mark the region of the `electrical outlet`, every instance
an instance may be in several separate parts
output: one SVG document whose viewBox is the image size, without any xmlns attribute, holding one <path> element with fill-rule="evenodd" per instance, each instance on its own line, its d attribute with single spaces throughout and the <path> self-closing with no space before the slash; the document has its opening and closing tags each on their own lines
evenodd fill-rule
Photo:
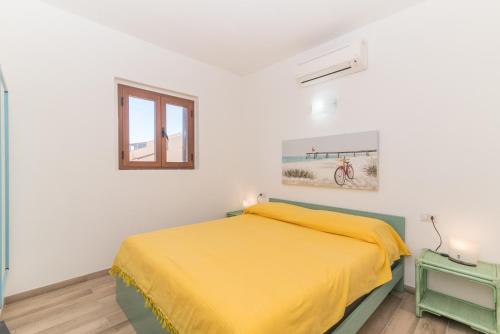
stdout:
<svg viewBox="0 0 500 334">
<path fill-rule="evenodd" d="M 421 214 L 420 218 L 421 222 L 428 223 L 432 223 L 431 218 L 431 216 L 434 216 L 435 219 L 435 215 L 431 214 L 424 213 L 422 214 Z"/>
</svg>

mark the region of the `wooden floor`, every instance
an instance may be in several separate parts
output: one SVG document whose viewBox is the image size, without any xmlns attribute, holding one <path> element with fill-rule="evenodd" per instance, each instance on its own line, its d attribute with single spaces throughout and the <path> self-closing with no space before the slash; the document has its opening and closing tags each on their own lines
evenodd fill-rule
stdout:
<svg viewBox="0 0 500 334">
<path fill-rule="evenodd" d="M 131 326 L 115 301 L 115 284 L 113 279 L 108 276 L 98 278 L 9 304 L 5 308 L 3 317 L 12 334 L 56 334 L 60 333 L 68 334 L 91 333 L 121 334 L 136 333 Z M 401 334 L 410 333 L 421 334 L 426 333 L 443 334 L 476 333 L 467 327 L 451 321 L 426 314 L 420 320 L 414 316 L 414 295 L 407 293 L 392 293 L 372 316 L 361 330 L 361 334 L 376 334 L 383 333 Z"/>
</svg>

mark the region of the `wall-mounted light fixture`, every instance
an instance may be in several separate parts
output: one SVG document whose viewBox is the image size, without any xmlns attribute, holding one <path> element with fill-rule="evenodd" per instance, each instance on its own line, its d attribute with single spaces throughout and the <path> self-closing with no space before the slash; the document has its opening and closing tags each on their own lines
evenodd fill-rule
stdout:
<svg viewBox="0 0 500 334">
<path fill-rule="evenodd" d="M 312 99 L 311 106 L 311 111 L 312 115 L 317 116 L 332 114 L 335 112 L 337 105 L 337 100 L 336 96 L 332 95 L 321 94 L 316 96 Z"/>
</svg>

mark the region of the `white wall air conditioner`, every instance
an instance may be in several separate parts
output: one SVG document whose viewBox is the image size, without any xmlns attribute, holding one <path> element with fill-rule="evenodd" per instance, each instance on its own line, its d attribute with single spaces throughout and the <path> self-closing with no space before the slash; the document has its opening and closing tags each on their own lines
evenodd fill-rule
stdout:
<svg viewBox="0 0 500 334">
<path fill-rule="evenodd" d="M 296 74 L 297 82 L 302 86 L 306 86 L 337 78 L 367 69 L 367 50 L 364 42 L 358 41 L 349 44 L 324 53 L 311 59 L 305 61 L 298 64 Z"/>
</svg>

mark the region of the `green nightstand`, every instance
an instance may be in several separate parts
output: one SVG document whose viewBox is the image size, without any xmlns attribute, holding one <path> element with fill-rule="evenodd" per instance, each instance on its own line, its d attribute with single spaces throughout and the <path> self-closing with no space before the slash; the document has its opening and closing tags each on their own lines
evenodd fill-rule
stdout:
<svg viewBox="0 0 500 334">
<path fill-rule="evenodd" d="M 243 210 L 234 210 L 236 211 L 231 211 L 226 213 L 226 217 L 232 217 L 237 216 L 243 214 Z"/>
<path fill-rule="evenodd" d="M 446 257 L 435 253 L 425 249 L 416 261 L 416 316 L 421 317 L 423 311 L 446 317 L 463 323 L 480 332 L 492 334 L 500 334 L 500 265 L 496 264 L 481 262 L 475 267 L 466 266 L 451 261 Z M 476 283 L 486 285 L 492 289 L 493 294 L 495 309 L 491 309 L 428 289 L 427 288 L 427 272 L 430 270 L 455 275 L 469 280 Z"/>
</svg>

